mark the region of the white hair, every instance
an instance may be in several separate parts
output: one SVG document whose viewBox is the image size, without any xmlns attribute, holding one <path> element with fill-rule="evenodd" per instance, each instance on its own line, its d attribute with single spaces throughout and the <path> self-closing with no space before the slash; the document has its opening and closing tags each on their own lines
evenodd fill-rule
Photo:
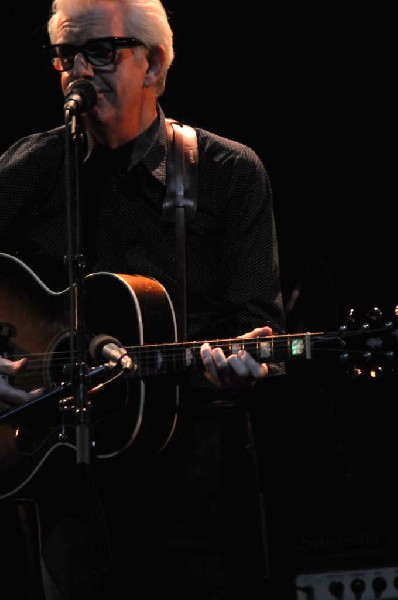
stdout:
<svg viewBox="0 0 398 600">
<path fill-rule="evenodd" d="M 173 34 L 165 8 L 160 0 L 53 0 L 50 15 L 47 26 L 49 36 L 52 43 L 56 43 L 56 33 L 57 23 L 61 13 L 78 14 L 93 7 L 102 2 L 111 3 L 119 6 L 123 12 L 123 19 L 126 36 L 131 36 L 141 40 L 148 47 L 162 45 L 165 50 L 165 61 L 164 70 L 159 82 L 160 94 L 164 89 L 167 72 L 174 59 Z"/>
</svg>

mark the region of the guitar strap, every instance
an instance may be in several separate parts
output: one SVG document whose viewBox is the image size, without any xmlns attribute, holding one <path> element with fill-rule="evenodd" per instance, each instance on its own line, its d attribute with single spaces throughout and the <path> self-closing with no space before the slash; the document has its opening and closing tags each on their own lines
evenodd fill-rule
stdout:
<svg viewBox="0 0 398 600">
<path fill-rule="evenodd" d="M 187 337 L 186 282 L 186 223 L 195 217 L 197 205 L 198 157 L 197 136 L 195 130 L 189 126 L 171 119 L 166 119 L 166 126 L 168 147 L 167 156 L 167 179 L 166 192 L 163 207 L 163 219 L 175 223 L 176 239 L 176 265 L 177 299 L 176 308 L 177 330 L 178 341 L 185 341 Z"/>
</svg>

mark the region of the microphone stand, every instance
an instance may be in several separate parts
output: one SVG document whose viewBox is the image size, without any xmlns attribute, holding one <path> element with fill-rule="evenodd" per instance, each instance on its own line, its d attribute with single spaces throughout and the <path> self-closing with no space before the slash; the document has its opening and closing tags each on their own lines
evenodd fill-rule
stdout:
<svg viewBox="0 0 398 600">
<path fill-rule="evenodd" d="M 96 599 L 108 597 L 104 591 L 108 584 L 107 579 L 109 572 L 109 551 L 103 512 L 93 476 L 92 464 L 91 413 L 88 391 L 89 369 L 86 361 L 87 355 L 86 342 L 87 336 L 85 319 L 86 313 L 85 275 L 86 263 L 83 251 L 82 236 L 83 232 L 81 224 L 82 216 L 80 197 L 80 168 L 84 157 L 85 139 L 86 134 L 83 130 L 80 115 L 83 110 L 88 110 L 90 103 L 94 104 L 96 99 L 95 88 L 85 80 L 72 82 L 65 95 L 64 111 L 66 132 L 65 149 L 68 243 L 68 255 L 67 259 L 69 278 L 70 308 L 70 367 L 71 387 L 75 402 L 75 420 L 77 479 L 74 489 L 79 488 L 79 514 L 90 531 L 94 541 L 96 572 L 93 576 L 93 584 L 96 589 Z"/>
<path fill-rule="evenodd" d="M 83 145 L 85 134 L 82 128 L 79 110 L 68 105 L 64 112 L 66 130 L 65 153 L 67 208 L 68 248 L 67 264 L 68 268 L 70 313 L 70 373 L 75 401 L 76 427 L 76 460 L 77 464 L 89 465 L 91 460 L 90 409 L 87 400 L 87 363 L 85 320 L 85 274 L 86 262 L 83 254 L 81 218 L 80 187 L 80 167 L 82 160 Z"/>
</svg>

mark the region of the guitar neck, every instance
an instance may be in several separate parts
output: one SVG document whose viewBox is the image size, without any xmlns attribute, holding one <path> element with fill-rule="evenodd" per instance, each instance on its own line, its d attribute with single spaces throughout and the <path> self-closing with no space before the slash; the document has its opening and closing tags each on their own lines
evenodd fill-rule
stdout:
<svg viewBox="0 0 398 600">
<path fill-rule="evenodd" d="M 323 337 L 324 333 L 309 333 L 289 334 L 252 338 L 237 338 L 210 340 L 210 344 L 214 347 L 220 347 L 227 356 L 235 354 L 240 350 L 245 350 L 249 353 L 259 362 L 278 362 L 282 361 L 313 358 L 312 354 L 313 338 Z M 200 355 L 200 349 L 204 341 L 158 344 L 132 347 L 128 349 L 129 356 L 133 359 L 134 367 L 133 373 L 142 377 L 163 374 L 176 374 L 181 372 L 203 370 L 203 365 Z"/>
</svg>

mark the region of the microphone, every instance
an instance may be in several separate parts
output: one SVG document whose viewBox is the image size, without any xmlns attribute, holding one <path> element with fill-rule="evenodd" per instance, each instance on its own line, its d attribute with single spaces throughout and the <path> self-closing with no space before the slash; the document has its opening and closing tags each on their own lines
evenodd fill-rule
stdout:
<svg viewBox="0 0 398 600">
<path fill-rule="evenodd" d="M 68 110 L 83 113 L 91 109 L 97 103 L 97 92 L 95 86 L 90 81 L 83 79 L 79 79 L 69 84 L 66 90 L 64 98 L 64 111 Z"/>
<path fill-rule="evenodd" d="M 132 370 L 134 366 L 133 361 L 121 344 L 120 341 L 113 337 L 105 334 L 99 334 L 90 340 L 89 349 L 89 355 L 97 363 L 109 362 L 120 365 L 123 370 Z"/>
</svg>

